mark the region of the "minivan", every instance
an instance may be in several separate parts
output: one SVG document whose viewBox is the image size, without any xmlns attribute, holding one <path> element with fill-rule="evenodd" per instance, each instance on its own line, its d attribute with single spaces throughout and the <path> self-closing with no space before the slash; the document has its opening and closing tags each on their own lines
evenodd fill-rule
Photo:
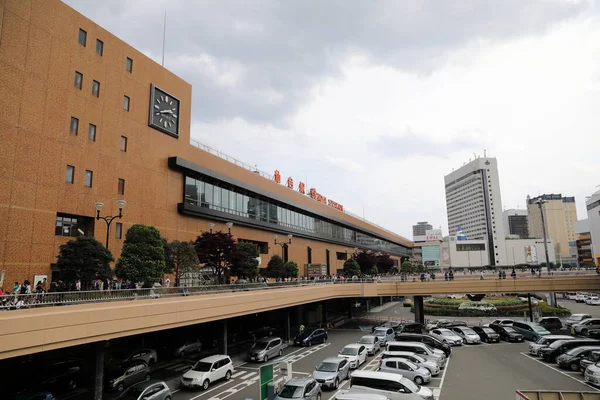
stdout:
<svg viewBox="0 0 600 400">
<path fill-rule="evenodd" d="M 419 342 L 389 342 L 386 347 L 386 352 L 395 352 L 399 351 L 412 352 L 422 356 L 429 360 L 434 361 L 442 368 L 445 365 L 446 359 L 445 355 L 438 350 L 430 347 L 427 344 Z"/>
<path fill-rule="evenodd" d="M 354 392 L 363 391 L 369 393 L 383 394 L 393 400 L 435 400 L 431 389 L 420 386 L 399 374 L 362 370 L 358 370 L 352 374 L 350 382 L 350 387 Z"/>
<path fill-rule="evenodd" d="M 512 327 L 516 331 L 521 334 L 522 334 L 525 339 L 535 342 L 542 336 L 550 335 L 550 332 L 543 327 L 538 324 L 534 322 L 514 321 Z"/>
<path fill-rule="evenodd" d="M 277 337 L 265 337 L 256 341 L 252 346 L 248 352 L 248 359 L 251 361 L 262 362 L 266 362 L 270 359 L 279 356 L 283 355 L 283 342 L 281 338 Z"/>
<path fill-rule="evenodd" d="M 433 348 L 443 352 L 447 358 L 451 355 L 452 349 L 450 345 L 446 343 L 444 343 L 440 340 L 430 335 L 426 334 L 402 333 L 396 335 L 395 342 L 407 341 L 416 342 L 420 342 L 424 343 Z"/>
</svg>

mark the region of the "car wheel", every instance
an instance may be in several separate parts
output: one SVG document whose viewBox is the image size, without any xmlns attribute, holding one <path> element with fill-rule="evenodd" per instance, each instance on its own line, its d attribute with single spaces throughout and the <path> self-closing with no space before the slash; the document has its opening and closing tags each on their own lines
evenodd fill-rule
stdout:
<svg viewBox="0 0 600 400">
<path fill-rule="evenodd" d="M 171 398 L 172 397 L 169 396 L 165 397 L 165 400 L 171 400 Z"/>
<path fill-rule="evenodd" d="M 231 379 L 231 371 L 227 371 L 226 375 L 225 376 L 225 380 L 227 380 L 227 381 Z"/>
<path fill-rule="evenodd" d="M 312 346 L 312 340 L 309 340 L 307 344 L 309 348 L 310 347 Z"/>
<path fill-rule="evenodd" d="M 279 351 L 279 356 L 281 357 L 283 355 L 283 351 L 281 348 Z"/>
<path fill-rule="evenodd" d="M 268 362 L 269 358 L 266 354 L 263 361 L 266 362 L 264 363 Z"/>
<path fill-rule="evenodd" d="M 581 333 L 583 336 L 587 336 L 588 334 L 588 329 L 582 329 Z"/>
<path fill-rule="evenodd" d="M 334 384 L 334 389 L 337 390 L 339 386 L 339 382 L 338 378 L 336 378 Z"/>
<path fill-rule="evenodd" d="M 203 383 L 202 388 L 203 390 L 207 390 L 209 388 L 210 384 L 209 380 L 207 378 Z"/>
<path fill-rule="evenodd" d="M 122 392 L 124 389 L 124 385 L 123 383 L 119 383 L 116 388 L 118 392 Z"/>
<path fill-rule="evenodd" d="M 149 373 L 145 375 L 145 381 L 149 381 L 151 379 L 151 375 Z"/>
<path fill-rule="evenodd" d="M 318 393 L 316 398 L 317 400 L 321 400 L 321 393 Z"/>
<path fill-rule="evenodd" d="M 149 361 L 149 365 L 151 366 L 156 362 L 154 358 L 151 358 Z"/>
<path fill-rule="evenodd" d="M 532 339 L 533 342 L 538 342 L 536 341 L 540 338 L 538 336 L 534 336 Z"/>
<path fill-rule="evenodd" d="M 418 376 L 417 376 L 414 378 L 414 382 L 418 385 L 422 385 L 424 381 L 422 377 Z"/>
<path fill-rule="evenodd" d="M 573 371 L 579 371 L 579 364 L 577 363 L 571 363 L 570 365 L 570 369 Z"/>
<path fill-rule="evenodd" d="M 322 343 L 322 344 L 326 343 L 327 337 L 323 336 Z"/>
<path fill-rule="evenodd" d="M 70 390 L 74 390 L 77 386 L 77 382 L 74 380 L 69 380 L 67 386 L 69 389 Z"/>
</svg>

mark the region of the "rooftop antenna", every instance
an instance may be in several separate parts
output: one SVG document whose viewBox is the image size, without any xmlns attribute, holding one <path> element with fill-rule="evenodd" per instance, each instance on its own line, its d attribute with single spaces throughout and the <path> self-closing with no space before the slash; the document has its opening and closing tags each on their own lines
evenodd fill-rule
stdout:
<svg viewBox="0 0 600 400">
<path fill-rule="evenodd" d="M 486 149 L 484 149 L 484 158 L 488 157 L 486 155 Z"/>
<path fill-rule="evenodd" d="M 163 34 L 162 53 L 162 57 L 161 64 L 164 68 L 165 49 L 166 35 L 166 19 L 167 13 L 165 9 L 164 19 L 163 30 Z"/>
</svg>

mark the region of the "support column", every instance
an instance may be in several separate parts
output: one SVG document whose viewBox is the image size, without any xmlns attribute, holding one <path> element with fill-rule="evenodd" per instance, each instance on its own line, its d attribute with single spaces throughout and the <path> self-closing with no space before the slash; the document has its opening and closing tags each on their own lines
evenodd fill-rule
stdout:
<svg viewBox="0 0 600 400">
<path fill-rule="evenodd" d="M 321 318 L 322 327 L 325 328 L 327 328 L 327 301 L 324 301 L 321 305 L 321 309 L 322 313 Z"/>
<path fill-rule="evenodd" d="M 533 322 L 533 312 L 531 300 L 531 295 L 532 294 L 528 293 L 528 304 L 529 314 L 530 322 Z"/>
<path fill-rule="evenodd" d="M 104 363 L 105 341 L 95 343 L 96 349 L 95 371 L 94 400 L 103 400 L 104 369 Z"/>
<path fill-rule="evenodd" d="M 288 342 L 291 342 L 291 327 L 290 314 L 290 310 L 288 307 L 286 310 L 286 333 L 285 331 L 286 338 Z"/>
<path fill-rule="evenodd" d="M 223 354 L 228 354 L 227 349 L 228 351 L 228 346 L 227 339 L 228 335 L 227 328 L 227 320 L 223 320 Z"/>
<path fill-rule="evenodd" d="M 353 304 L 352 300 L 354 299 L 345 299 L 346 303 L 347 301 L 348 318 L 353 318 Z"/>
<path fill-rule="evenodd" d="M 366 302 L 366 311 L 369 312 L 370 310 L 370 299 L 367 299 Z"/>
<path fill-rule="evenodd" d="M 555 292 L 551 292 L 550 294 L 549 292 L 549 305 L 553 307 L 557 307 L 557 301 L 556 294 Z"/>
<path fill-rule="evenodd" d="M 423 324 L 425 323 L 424 310 L 423 296 L 414 296 L 414 311 L 415 315 L 414 318 L 415 322 L 417 322 Z"/>
<path fill-rule="evenodd" d="M 381 296 L 379 297 L 380 301 L 380 306 L 383 306 L 384 302 L 383 301 L 383 296 Z"/>
</svg>

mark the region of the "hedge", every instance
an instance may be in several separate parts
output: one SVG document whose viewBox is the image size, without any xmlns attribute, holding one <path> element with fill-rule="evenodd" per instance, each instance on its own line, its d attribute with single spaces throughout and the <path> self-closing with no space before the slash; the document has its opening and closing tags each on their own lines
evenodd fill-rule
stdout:
<svg viewBox="0 0 600 400">
<path fill-rule="evenodd" d="M 424 311 L 425 315 L 434 316 L 443 316 L 476 317 L 517 316 L 515 317 L 521 316 L 526 312 L 528 312 L 528 305 L 524 304 L 520 306 L 501 306 L 494 310 L 487 311 L 468 309 L 459 310 L 458 305 L 450 306 L 424 304 Z M 543 316 L 567 316 L 572 315 L 568 309 L 560 307 L 553 307 L 541 302 L 539 306 Z M 411 310 L 414 314 L 414 305 Z"/>
<path fill-rule="evenodd" d="M 507 306 L 527 304 L 528 303 L 514 297 L 486 297 L 483 301 L 490 303 L 496 306 Z M 439 305 L 458 306 L 463 303 L 472 300 L 466 299 L 454 299 L 434 298 L 426 301 L 425 304 L 430 305 Z"/>
</svg>

